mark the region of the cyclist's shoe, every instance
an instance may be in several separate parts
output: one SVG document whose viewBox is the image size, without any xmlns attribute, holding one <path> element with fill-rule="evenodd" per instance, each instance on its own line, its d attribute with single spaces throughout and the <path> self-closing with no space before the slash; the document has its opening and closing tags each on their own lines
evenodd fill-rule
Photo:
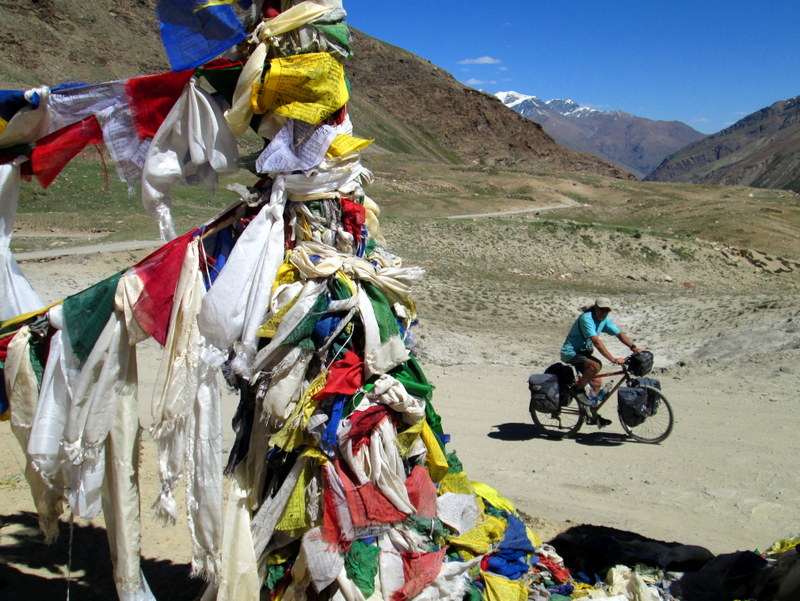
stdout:
<svg viewBox="0 0 800 601">
<path fill-rule="evenodd" d="M 598 414 L 596 418 L 597 422 L 597 426 L 600 428 L 603 428 L 612 424 L 612 420 L 603 417 L 599 415 Z"/>
</svg>

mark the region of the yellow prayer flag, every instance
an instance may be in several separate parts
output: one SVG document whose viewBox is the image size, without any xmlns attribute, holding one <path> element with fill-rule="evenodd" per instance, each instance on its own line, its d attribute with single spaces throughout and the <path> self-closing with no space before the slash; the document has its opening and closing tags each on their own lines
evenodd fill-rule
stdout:
<svg viewBox="0 0 800 601">
<path fill-rule="evenodd" d="M 427 420 L 422 420 L 423 422 L 421 437 L 427 449 L 427 453 L 425 461 L 431 478 L 433 482 L 439 482 L 448 474 L 449 466 L 445 455 L 435 434 L 427 423 Z"/>
<path fill-rule="evenodd" d="M 493 516 L 486 516 L 485 520 L 467 532 L 459 536 L 450 538 L 450 545 L 464 549 L 476 555 L 482 555 L 491 552 L 493 544 L 501 540 L 507 526 L 505 521 Z"/>
<path fill-rule="evenodd" d="M 276 313 L 269 315 L 266 321 L 260 327 L 257 331 L 257 336 L 264 338 L 274 338 L 281 321 L 289 309 L 295 304 L 299 297 L 299 293 L 298 295 L 279 309 Z M 278 286 L 295 282 L 299 279 L 299 271 L 291 264 L 285 262 L 280 265 L 272 289 L 272 294 L 274 294 Z"/>
<path fill-rule="evenodd" d="M 313 476 L 313 464 L 307 461 L 300 475 L 297 482 L 286 504 L 282 517 L 276 527 L 277 530 L 286 531 L 301 529 L 306 530 L 309 526 L 309 522 L 306 507 L 306 490 Z"/>
<path fill-rule="evenodd" d="M 462 471 L 457 473 L 448 473 L 441 481 L 437 490 L 437 495 L 442 495 L 448 492 L 460 494 L 474 494 L 474 490 L 470 481 L 466 473 Z"/>
<path fill-rule="evenodd" d="M 326 155 L 333 157 L 343 156 L 362 149 L 371 144 L 375 140 L 360 138 L 344 134 L 339 134 L 334 139 L 327 151 Z"/>
<path fill-rule="evenodd" d="M 528 537 L 534 547 L 541 547 L 542 543 L 540 538 L 528 525 L 525 526 Z"/>
<path fill-rule="evenodd" d="M 526 601 L 528 598 L 528 591 L 526 587 L 518 581 L 510 580 L 502 576 L 487 572 L 482 572 L 483 579 L 486 585 L 485 594 L 486 601 Z"/>
<path fill-rule="evenodd" d="M 356 295 L 358 291 L 354 282 L 344 271 L 340 270 L 336 272 L 337 280 L 348 288 L 352 296 Z"/>
<path fill-rule="evenodd" d="M 328 370 L 322 370 L 319 374 L 308 386 L 305 390 L 302 397 L 297 401 L 291 413 L 280 430 L 270 437 L 270 445 L 279 447 L 288 452 L 292 451 L 302 444 L 305 438 L 311 438 L 305 428 L 318 402 L 312 397 L 324 388 L 328 374 Z"/>
<path fill-rule="evenodd" d="M 320 52 L 271 59 L 263 80 L 253 85 L 251 100 L 254 113 L 261 114 L 272 111 L 280 115 L 317 125 L 345 105 L 349 98 L 342 64 L 328 53 Z"/>
<path fill-rule="evenodd" d="M 275 278 L 272 289 L 273 293 L 279 285 L 294 283 L 300 279 L 300 275 L 298 270 L 292 263 L 285 262 L 280 265 Z"/>
<path fill-rule="evenodd" d="M 19 315 L 1 322 L 0 323 L 0 329 L 4 329 L 16 324 L 20 324 L 29 319 L 45 313 L 55 306 L 63 303 L 62 299 L 44 308 L 31 312 Z"/>
<path fill-rule="evenodd" d="M 492 487 L 484 483 L 478 482 L 472 482 L 476 494 L 486 500 L 490 504 L 501 511 L 505 511 L 512 513 L 516 511 L 514 504 Z"/>
<path fill-rule="evenodd" d="M 401 457 L 406 458 L 411 451 L 414 445 L 421 434 L 423 421 L 421 420 L 401 432 L 398 432 L 395 438 L 395 444 Z"/>
<path fill-rule="evenodd" d="M 265 322 L 257 331 L 257 336 L 264 338 L 273 338 L 282 319 L 286 313 L 296 302 L 298 297 L 296 297 L 279 309 L 279 311 L 269 316 Z"/>
</svg>

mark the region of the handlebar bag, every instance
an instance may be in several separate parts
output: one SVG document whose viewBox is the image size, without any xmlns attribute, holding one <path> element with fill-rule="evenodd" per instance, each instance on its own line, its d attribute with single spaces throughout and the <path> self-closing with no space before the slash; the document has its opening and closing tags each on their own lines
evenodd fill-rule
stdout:
<svg viewBox="0 0 800 601">
<path fill-rule="evenodd" d="M 530 409 L 545 413 L 551 413 L 559 409 L 559 382 L 557 376 L 553 374 L 534 374 L 529 377 L 528 385 L 531 394 Z"/>
<path fill-rule="evenodd" d="M 645 376 L 653 369 L 653 356 L 651 352 L 647 351 L 642 351 L 632 355 L 628 364 L 628 370 L 636 376 Z"/>
</svg>

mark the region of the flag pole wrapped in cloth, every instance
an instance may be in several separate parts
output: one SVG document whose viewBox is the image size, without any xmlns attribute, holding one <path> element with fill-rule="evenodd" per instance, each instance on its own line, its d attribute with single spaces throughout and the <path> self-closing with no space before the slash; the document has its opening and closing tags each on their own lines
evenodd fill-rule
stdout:
<svg viewBox="0 0 800 601">
<path fill-rule="evenodd" d="M 424 275 L 421 269 L 407 266 L 384 247 L 375 203 L 364 193 L 372 174 L 361 164 L 359 150 L 371 142 L 354 137 L 346 106 L 349 96 L 343 63 L 349 52 L 349 38 L 340 2 L 287 2 L 282 13 L 269 8 L 253 34 L 252 53 L 240 57 L 241 70 L 225 116 L 237 136 L 252 128 L 268 141 L 255 166 L 261 181 L 248 192 L 252 216 L 205 298 L 198 318 L 202 337 L 228 355 L 241 402 L 233 422 L 236 436 L 226 470 L 234 479 L 226 513 L 221 577 L 206 591 L 205 600 L 306 599 L 309 595 L 342 600 L 526 599 L 540 573 L 535 568 L 539 541 L 522 523 L 512 503 L 490 487 L 468 479 L 453 453 L 445 453 L 446 436 L 432 402 L 434 390 L 417 362 L 411 328 L 417 317 L 411 289 Z"/>
<path fill-rule="evenodd" d="M 412 287 L 425 275 L 384 248 L 376 203 L 364 192 L 373 176 L 361 163 L 360 151 L 372 141 L 354 136 L 347 108 L 350 91 L 344 68 L 351 39 L 340 0 L 245 2 L 258 23 L 247 34 L 230 0 L 158 0 L 158 16 L 173 72 L 144 78 L 0 96 L 0 178 L 0 196 L 5 202 L 0 250 L 0 277 L 6 285 L 0 310 L 0 352 L 5 384 L 0 407 L 26 452 L 26 473 L 46 535 L 54 538 L 65 498 L 74 515 L 91 518 L 104 511 L 118 594 L 123 601 L 155 599 L 140 569 L 136 344 L 152 336 L 166 351 L 154 394 L 150 431 L 157 445 L 161 488 L 152 508 L 160 521 L 175 522 L 178 512 L 175 489 L 185 479 L 192 572 L 209 580 L 203 599 L 221 601 L 330 599 L 337 601 L 504 601 L 546 598 L 578 590 L 558 555 L 525 526 L 512 502 L 490 486 L 470 479 L 463 471 L 433 404 L 434 389 L 417 361 L 412 327 L 417 319 Z M 142 202 L 156 218 L 166 245 L 136 265 L 45 309 L 8 252 L 21 175 L 33 175 L 46 187 L 83 146 L 106 144 L 124 182 L 142 181 Z M 217 176 L 237 169 L 237 139 L 250 128 L 266 140 L 254 165 L 258 180 L 252 187 L 237 186 L 243 200 L 200 228 L 176 238 L 169 208 L 169 190 L 183 178 L 215 186 Z M 233 423 L 235 438 L 225 468 L 222 459 L 220 370 L 241 395 Z M 233 478 L 223 510 L 223 471 Z"/>
</svg>

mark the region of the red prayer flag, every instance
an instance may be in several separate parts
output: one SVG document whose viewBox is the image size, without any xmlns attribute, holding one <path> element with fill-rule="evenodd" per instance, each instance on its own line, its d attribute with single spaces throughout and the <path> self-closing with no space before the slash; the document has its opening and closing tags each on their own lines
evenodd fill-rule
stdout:
<svg viewBox="0 0 800 601">
<path fill-rule="evenodd" d="M 11 341 L 17 333 L 15 330 L 14 332 L 4 338 L 0 338 L 0 362 L 5 362 L 7 357 L 8 347 Z"/>
<path fill-rule="evenodd" d="M 135 128 L 140 140 L 153 137 L 181 94 L 194 72 L 193 68 L 183 71 L 162 73 L 157 75 L 128 79 L 125 83 L 125 89 L 129 100 Z"/>
<path fill-rule="evenodd" d="M 324 388 L 313 396 L 313 400 L 319 400 L 333 394 L 352 395 L 364 384 L 363 363 L 360 357 L 353 350 L 348 350 L 342 359 L 334 362 L 331 366 Z"/>
<path fill-rule="evenodd" d="M 357 453 L 363 445 L 369 443 L 369 439 L 376 428 L 384 419 L 390 415 L 389 410 L 385 405 L 373 405 L 362 411 L 353 412 L 350 416 L 351 427 L 349 431 L 342 436 L 343 441 L 352 440 L 352 453 Z"/>
<path fill-rule="evenodd" d="M 390 601 L 406 601 L 418 595 L 438 576 L 444 559 L 446 548 L 435 552 L 419 554 L 401 554 L 402 559 L 405 582 L 402 588 L 394 592 Z"/>
<path fill-rule="evenodd" d="M 435 487 L 427 469 L 421 465 L 417 465 L 412 469 L 411 473 L 404 483 L 406 487 L 410 501 L 415 508 L 418 515 L 425 518 L 432 519 L 437 517 L 437 507 L 436 503 L 437 495 Z"/>
<path fill-rule="evenodd" d="M 345 465 L 338 458 L 334 463 L 338 475 L 343 484 L 348 507 L 354 527 L 367 527 L 384 523 L 391 523 L 405 520 L 409 516 L 397 508 L 375 484 L 371 482 L 361 485 L 357 484 L 349 475 Z"/>
<path fill-rule="evenodd" d="M 163 346 L 166 342 L 175 291 L 182 267 L 188 245 L 192 238 L 194 232 L 189 232 L 167 243 L 135 265 L 134 270 L 143 283 L 144 289 L 132 308 L 137 320 L 145 331 Z"/>
<path fill-rule="evenodd" d="M 366 216 L 366 208 L 362 205 L 345 199 L 341 199 L 342 213 L 342 224 L 344 229 L 354 237 L 357 243 L 362 242 L 362 226 L 364 225 Z"/>
<path fill-rule="evenodd" d="M 38 140 L 32 152 L 30 161 L 32 171 L 44 188 L 48 187 L 54 180 L 67 163 L 89 144 L 97 144 L 103 140 L 101 127 L 95 116 L 93 115 L 85 119 L 72 124 L 54 132 Z"/>
</svg>

